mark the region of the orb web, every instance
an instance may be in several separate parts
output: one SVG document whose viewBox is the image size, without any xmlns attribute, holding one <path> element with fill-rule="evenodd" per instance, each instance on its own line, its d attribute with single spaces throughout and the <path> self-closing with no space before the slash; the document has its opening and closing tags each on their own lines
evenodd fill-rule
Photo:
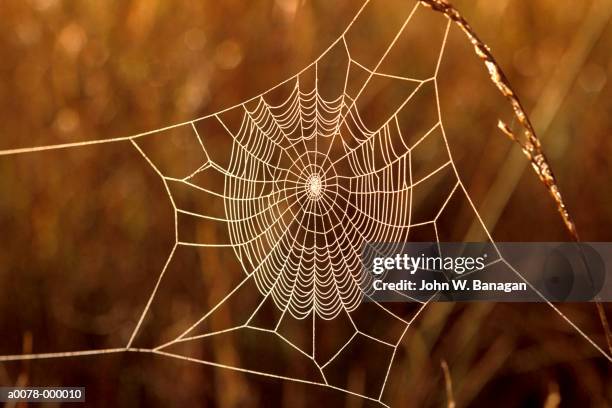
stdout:
<svg viewBox="0 0 612 408">
<path fill-rule="evenodd" d="M 410 241 L 412 229 L 427 225 L 435 229 L 440 217 L 453 195 L 462 195 L 470 204 L 476 218 L 486 229 L 458 174 L 446 137 L 438 93 L 438 69 L 444 55 L 449 30 L 454 19 L 445 2 L 431 1 L 414 3 L 404 21 L 374 63 L 368 67 L 352 54 L 349 32 L 370 1 L 366 0 L 356 16 L 338 39 L 311 64 L 295 75 L 267 91 L 231 108 L 183 123 L 128 137 L 0 151 L 0 155 L 128 141 L 155 171 L 163 182 L 174 209 L 176 238 L 164 266 L 125 347 L 40 354 L 0 356 L 0 361 L 48 358 L 63 358 L 110 353 L 131 352 L 150 353 L 207 365 L 335 389 L 385 405 L 383 395 L 398 348 L 414 320 L 431 301 L 423 302 L 411 319 L 407 320 L 395 314 L 385 305 L 372 301 L 380 313 L 401 324 L 400 335 L 392 339 L 372 334 L 351 315 L 370 294 L 364 288 L 369 287 L 372 277 L 362 270 L 361 249 L 365 243 Z M 172 340 L 149 349 L 133 346 L 153 303 L 177 248 L 185 246 L 209 249 L 231 248 L 244 273 L 243 279 L 216 304 Z M 280 341 L 311 365 L 315 374 L 305 377 L 239 366 L 181 354 L 172 350 L 173 346 L 217 336 L 244 332 L 269 335 Z M 448 17 L 441 42 L 430 45 L 437 50 L 436 63 L 425 77 L 415 78 L 387 73 L 380 68 L 417 11 L 424 9 L 423 3 L 438 5 L 431 12 L 440 11 Z M 374 391 L 363 393 L 353 391 L 330 376 L 336 361 L 357 341 L 368 341 L 387 352 L 384 369 L 377 374 L 381 381 Z M 179 128 L 185 129 L 197 140 L 203 159 L 198 167 L 180 176 L 168 173 L 160 162 L 143 148 L 143 142 L 152 135 Z M 384 80 L 405 91 L 396 108 L 375 127 L 362 116 L 359 104 L 369 84 L 377 80 Z M 262 298 L 240 323 L 217 331 L 202 331 L 202 324 L 249 283 L 254 283 Z M 451 179 L 452 187 L 445 195 L 442 205 L 430 219 L 413 220 L 414 190 L 429 184 L 441 174 Z M 416 136 L 402 126 L 400 116 L 404 108 L 427 87 L 433 90 L 432 97 L 422 103 L 430 105 L 436 113 L 434 122 Z M 344 318 L 350 322 L 354 334 L 340 342 L 332 354 L 322 356 L 316 346 L 318 320 L 333 321 Z M 210 198 L 223 200 L 223 214 L 200 212 L 181 207 L 170 186 L 175 184 L 200 192 Z M 338 76 L 339 90 L 335 96 L 324 95 L 319 86 L 319 66 L 331 52 L 339 52 L 346 61 Z M 183 216 L 204 220 L 227 232 L 228 242 L 186 238 L 177 220 Z M 435 137 L 443 143 L 443 161 L 425 173 L 416 175 L 413 162 L 420 146 Z M 232 141 L 228 160 L 217 160 L 214 147 L 197 128 L 204 123 L 218 125 L 226 138 Z M 312 320 L 311 344 L 298 344 L 282 332 L 282 325 L 292 317 L 301 321 Z M 257 314 L 270 299 L 281 315 L 268 327 L 255 324 Z M 223 178 L 223 187 L 220 192 L 204 186 L 196 180 L 211 174 Z M 610 361 L 610 356 L 549 302 L 552 308 Z M 291 90 L 285 98 L 273 103 L 267 97 L 280 86 Z M 498 68 L 486 62 L 492 76 L 499 75 Z M 314 86 L 305 86 L 307 75 L 314 75 Z M 230 121 L 224 114 L 232 110 L 239 119 Z M 348 90 L 355 77 L 361 78 L 358 87 Z M 513 269 L 501 256 L 492 262 L 501 262 Z"/>
</svg>

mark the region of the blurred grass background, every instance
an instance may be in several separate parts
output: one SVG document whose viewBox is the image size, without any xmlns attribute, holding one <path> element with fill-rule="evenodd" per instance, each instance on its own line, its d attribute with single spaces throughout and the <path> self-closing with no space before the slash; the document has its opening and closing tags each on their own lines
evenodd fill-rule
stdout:
<svg viewBox="0 0 612 408">
<path fill-rule="evenodd" d="M 339 35 L 361 4 L 358 0 L 333 2 L 288 0 L 241 2 L 142 0 L 95 2 L 49 0 L 3 1 L 0 31 L 0 149 L 124 136 L 183 121 L 238 103 L 289 77 L 311 61 Z M 124 343 L 171 243 L 171 210 L 158 179 L 129 146 L 117 145 L 0 158 L 0 354 L 113 347 Z M 495 54 L 533 120 L 583 240 L 611 241 L 612 226 L 612 116 L 612 5 L 609 0 L 580 1 L 560 0 L 456 1 L 456 5 Z M 396 406 L 443 406 L 445 398 L 440 359 L 448 361 L 458 406 L 553 406 L 558 395 L 565 406 L 610 406 L 612 397 L 611 365 L 545 305 L 437 304 L 427 309 L 405 341 L 389 399 Z M 91 406 L 183 406 L 200 405 L 243 406 L 368 405 L 363 401 L 341 393 L 166 360 L 130 355 L 0 365 L 0 384 L 59 385 L 87 384 Z M 516 147 L 497 133 L 487 135 L 465 132 L 460 140 L 465 149 L 480 157 L 477 173 L 491 176 L 468 180 L 483 216 L 498 240 L 568 240 L 546 193 Z M 182 326 L 215 298 L 203 290 L 223 291 L 228 284 L 206 275 L 211 259 L 189 253 L 181 265 L 189 272 L 173 284 L 156 313 Z M 563 305 L 562 310 L 603 347 L 603 333 L 593 305 Z M 457 98 L 479 106 L 478 95 L 491 85 L 484 81 L 468 85 L 457 80 L 452 89 Z M 347 375 L 355 390 L 368 382 L 366 372 L 354 367 Z M 213 353 L 234 359 L 233 344 L 216 344 Z M 459 61 L 476 58 L 463 49 L 449 49 L 449 58 Z M 389 1 L 389 13 L 409 6 L 402 1 Z M 495 127 L 495 117 L 483 106 L 482 111 Z M 353 358 L 367 361 L 377 358 L 366 353 Z M 226 266 L 222 256 L 211 260 Z M 192 285 L 199 278 L 208 283 Z"/>
</svg>

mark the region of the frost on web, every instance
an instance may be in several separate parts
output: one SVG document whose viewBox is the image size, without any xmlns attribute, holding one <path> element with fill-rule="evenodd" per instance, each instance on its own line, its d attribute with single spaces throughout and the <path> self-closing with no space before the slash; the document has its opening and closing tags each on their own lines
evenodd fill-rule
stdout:
<svg viewBox="0 0 612 408">
<path fill-rule="evenodd" d="M 361 247 L 368 242 L 438 241 L 438 219 L 446 217 L 450 200 L 463 201 L 470 210 L 470 217 L 487 232 L 455 167 L 440 110 L 438 74 L 452 22 L 416 2 L 397 13 L 406 15 L 383 33 L 385 47 L 364 50 L 354 45 L 369 35 L 367 15 L 374 2 L 366 2 L 343 34 L 311 64 L 294 76 L 241 104 L 196 120 L 139 135 L 99 142 L 128 141 L 157 173 L 174 208 L 175 241 L 143 311 L 125 348 L 34 356 L 30 358 L 71 356 L 126 351 L 149 353 L 255 374 L 335 389 L 383 403 L 385 390 L 401 341 L 427 302 L 397 313 L 390 306 L 367 301 L 370 275 L 362 272 Z M 181 250 L 194 247 L 231 257 L 241 275 L 235 280 L 232 271 L 220 269 L 214 273 L 227 280 L 225 290 L 201 316 L 161 344 L 148 344 L 140 338 L 156 315 L 152 312 L 168 278 L 167 273 Z M 368 382 L 363 391 L 353 391 L 344 366 L 365 351 L 381 357 L 366 369 Z M 427 43 L 430 59 L 410 60 L 411 21 L 422 17 L 432 25 Z M 227 339 L 248 349 L 248 358 L 216 360 L 202 351 L 207 340 Z M 163 156 L 164 149 L 180 149 L 185 159 L 178 162 Z M 409 75 L 396 67 L 399 60 L 408 65 Z M 506 262 L 501 257 L 490 262 Z M 0 359 L 20 359 L 18 355 Z"/>
<path fill-rule="evenodd" d="M 352 30 L 342 35 L 310 66 L 272 89 L 240 105 L 181 126 L 182 145 L 199 152 L 199 159 L 183 169 L 154 155 L 154 143 L 166 144 L 163 133 L 131 141 L 164 181 L 177 212 L 176 247 L 231 248 L 245 276 L 214 308 L 175 338 L 158 348 L 156 352 L 183 356 L 185 344 L 237 332 L 239 336 L 253 336 L 254 342 L 279 342 L 279 350 L 288 348 L 293 360 L 302 360 L 302 375 L 280 367 L 264 369 L 256 363 L 240 369 L 348 390 L 341 368 L 360 348 L 381 354 L 380 365 L 367 374 L 371 384 L 364 396 L 379 400 L 397 348 L 410 323 L 380 304 L 362 305 L 370 276 L 362 272 L 361 247 L 368 242 L 400 242 L 412 239 L 419 227 L 435 232 L 436 221 L 453 194 L 463 194 L 446 145 L 436 96 L 436 72 L 450 24 L 438 15 L 440 28 L 432 58 L 422 76 L 404 77 L 380 70 L 415 14 L 432 12 L 416 4 L 373 62 L 360 60 L 351 47 Z M 432 214 L 412 213 L 412 201 L 434 179 L 443 186 L 442 198 Z M 243 315 L 222 328 L 210 326 L 207 320 L 230 303 L 240 303 Z M 189 235 L 184 224 L 199 223 L 199 230 L 227 230 L 214 238 Z M 415 157 L 425 145 L 438 146 L 438 157 L 430 157 L 426 167 Z M 198 193 L 199 208 L 186 208 L 180 201 L 178 189 L 185 195 Z M 418 125 L 406 123 L 407 112 L 412 116 L 419 109 L 428 118 Z M 380 323 L 375 327 L 359 317 L 364 309 L 370 309 Z M 350 327 L 343 338 L 332 328 L 338 324 Z M 294 332 L 305 332 L 310 341 L 291 337 Z M 365 105 L 377 109 L 364 114 Z M 222 146 L 219 140 L 231 141 Z M 377 104 L 367 99 L 378 98 Z"/>
</svg>

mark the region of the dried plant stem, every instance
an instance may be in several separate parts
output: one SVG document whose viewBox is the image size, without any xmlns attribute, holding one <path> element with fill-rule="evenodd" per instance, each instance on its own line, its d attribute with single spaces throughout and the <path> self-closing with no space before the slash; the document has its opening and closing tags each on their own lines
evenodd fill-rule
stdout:
<svg viewBox="0 0 612 408">
<path fill-rule="evenodd" d="M 544 185 L 553 199 L 566 228 L 571 236 L 576 242 L 580 241 L 574 222 L 568 211 L 551 168 L 541 146 L 540 140 L 537 136 L 529 118 L 519 99 L 487 45 L 479 38 L 469 24 L 452 4 L 447 0 L 420 0 L 420 3 L 434 10 L 443 14 L 457 25 L 464 33 L 473 46 L 476 54 L 483 62 L 486 67 L 492 81 L 498 89 L 511 105 L 515 116 L 522 129 L 523 137 L 517 136 L 506 123 L 500 120 L 498 122 L 498 128 L 512 140 L 518 144 L 529 161 L 540 180 Z M 609 352 L 612 356 L 612 335 L 602 303 L 597 300 L 596 305 L 604 331 Z"/>
<path fill-rule="evenodd" d="M 447 363 L 445 360 L 441 360 L 441 367 L 443 372 L 445 384 L 446 393 L 447 397 L 447 408 L 455 408 L 456 406 L 453 390 L 452 381 L 449 368 Z"/>
<path fill-rule="evenodd" d="M 558 383 L 549 383 L 549 391 L 543 406 L 545 408 L 556 408 L 560 405 L 561 401 L 561 395 L 559 389 Z"/>
<path fill-rule="evenodd" d="M 476 54 L 484 63 L 489 73 L 491 80 L 511 104 L 516 118 L 523 129 L 524 138 L 520 138 L 514 134 L 507 124 L 500 120 L 497 125 L 503 133 L 519 144 L 527 158 L 531 163 L 534 170 L 553 198 L 566 227 L 574 239 L 578 240 L 577 232 L 573 221 L 567 210 L 553 173 L 542 150 L 541 144 L 525 111 L 518 97 L 511 87 L 499 65 L 491 53 L 489 48 L 475 33 L 463 16 L 446 0 L 420 0 L 422 4 L 442 13 L 456 24 L 465 34 L 472 44 Z"/>
<path fill-rule="evenodd" d="M 595 302 L 599 317 L 601 321 L 604 328 L 605 335 L 608 348 L 612 355 L 612 334 L 605 311 L 603 304 L 599 301 Z"/>
</svg>

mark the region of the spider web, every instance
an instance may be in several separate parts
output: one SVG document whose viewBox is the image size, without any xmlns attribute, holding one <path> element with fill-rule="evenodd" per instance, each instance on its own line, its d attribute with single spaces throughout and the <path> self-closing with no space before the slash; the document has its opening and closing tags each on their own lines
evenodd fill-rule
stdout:
<svg viewBox="0 0 612 408">
<path fill-rule="evenodd" d="M 175 240 L 170 253 L 127 344 L 120 348 L 55 353 L 0 356 L 0 361 L 69 357 L 126 352 L 150 353 L 217 367 L 335 389 L 384 404 L 383 396 L 398 349 L 410 326 L 432 299 L 421 303 L 410 317 L 400 316 L 388 307 L 372 300 L 363 288 L 370 287 L 371 275 L 362 272 L 361 249 L 365 243 L 410 241 L 416 227 L 431 226 L 439 243 L 438 222 L 453 197 L 460 196 L 467 201 L 490 241 L 494 242 L 461 180 L 451 154 L 440 111 L 438 75 L 452 21 L 446 21 L 431 72 L 420 79 L 390 74 L 380 69 L 421 5 L 417 2 L 374 64 L 362 63 L 351 46 L 351 28 L 370 1 L 367 0 L 339 38 L 311 64 L 292 77 L 241 104 L 195 120 L 128 137 L 0 151 L 0 155 L 128 141 L 161 178 L 174 211 Z M 135 347 L 172 260 L 180 247 L 197 247 L 206 250 L 231 249 L 244 275 L 223 298 L 177 336 L 155 347 Z M 255 333 L 280 342 L 311 368 L 303 373 L 229 364 L 190 355 L 179 346 L 235 333 Z M 334 372 L 339 361 L 351 355 L 351 348 L 360 341 L 381 350 L 382 362 L 376 371 L 379 380 L 366 393 L 352 391 Z M 401 95 L 390 115 L 376 123 L 364 119 L 359 106 L 374 82 L 384 81 Z M 186 164 L 180 172 L 168 165 L 150 147 L 151 143 L 166 143 L 164 137 L 169 130 L 180 131 L 198 160 Z M 427 220 L 415 217 L 413 201 L 417 191 L 442 175 L 451 184 L 439 206 Z M 436 113 L 434 122 L 418 133 L 408 131 L 402 123 L 402 113 L 428 87 L 432 92 L 429 102 Z M 229 303 L 240 302 L 246 290 L 255 301 L 242 306 L 243 314 L 225 328 L 213 329 L 206 322 Z M 431 170 L 416 172 L 414 163 L 419 147 L 433 139 L 441 143 L 443 160 Z M 400 328 L 391 335 L 383 333 L 357 317 L 366 300 L 389 323 Z M 319 339 L 327 334 L 324 322 L 347 321 L 352 333 L 321 352 Z M 342 62 L 335 65 L 337 94 L 324 96 L 318 72 L 332 56 Z M 186 219 L 226 233 L 202 237 L 189 235 L 183 225 Z M 195 209 L 181 203 L 179 189 L 198 194 L 204 204 Z M 293 340 L 285 327 L 288 323 L 306 328 L 311 342 Z M 610 357 L 548 300 L 549 305 L 610 361 Z M 500 255 L 490 263 L 504 263 L 511 272 L 521 275 Z M 217 145 L 218 135 L 231 142 L 226 152 Z M 263 311 L 272 309 L 272 321 L 262 322 Z M 213 179 L 222 179 L 222 189 L 209 182 Z"/>
</svg>

